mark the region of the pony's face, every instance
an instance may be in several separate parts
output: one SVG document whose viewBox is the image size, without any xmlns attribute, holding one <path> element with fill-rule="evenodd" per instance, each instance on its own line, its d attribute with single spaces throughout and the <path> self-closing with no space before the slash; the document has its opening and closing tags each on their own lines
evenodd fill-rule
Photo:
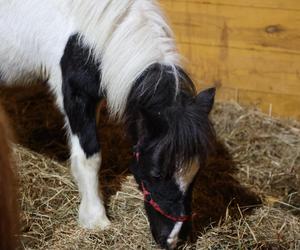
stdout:
<svg viewBox="0 0 300 250">
<path fill-rule="evenodd" d="M 151 171 L 153 167 L 154 161 L 149 160 L 154 154 L 143 152 L 134 168 L 133 172 L 140 187 L 144 195 L 144 202 L 145 208 L 150 225 L 152 234 L 156 242 L 166 249 L 174 249 L 180 240 L 185 240 L 191 231 L 192 222 L 191 224 L 192 214 L 191 204 L 193 181 L 199 169 L 197 161 L 184 172 L 177 172 L 170 178 L 164 178 Z M 147 169 L 150 171 L 144 171 L 141 174 L 141 169 Z"/>
<path fill-rule="evenodd" d="M 156 117 L 151 114 L 151 119 L 148 118 L 146 127 L 148 128 L 147 133 L 138 143 L 135 149 L 135 163 L 131 169 L 144 195 L 145 207 L 153 236 L 156 241 L 164 248 L 169 249 L 174 249 L 180 240 L 185 240 L 189 234 L 191 229 L 192 210 L 191 206 L 192 196 L 193 182 L 202 164 L 205 164 L 206 157 L 214 142 L 214 132 L 209 120 L 208 115 L 213 105 L 214 91 L 210 89 L 201 93 L 191 102 L 183 106 L 181 104 L 167 109 L 163 113 L 159 113 Z"/>
</svg>

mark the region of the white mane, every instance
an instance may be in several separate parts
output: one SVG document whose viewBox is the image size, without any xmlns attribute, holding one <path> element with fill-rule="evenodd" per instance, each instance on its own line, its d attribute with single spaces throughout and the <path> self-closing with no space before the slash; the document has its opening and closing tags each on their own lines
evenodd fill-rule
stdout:
<svg viewBox="0 0 300 250">
<path fill-rule="evenodd" d="M 179 58 L 171 31 L 155 1 L 151 0 L 100 0 L 78 1 L 71 1 L 72 9 L 72 15 L 76 24 L 74 26 L 79 28 L 79 32 L 83 34 L 84 41 L 92 50 L 96 59 L 98 58 L 101 62 L 102 80 L 101 86 L 105 91 L 107 95 L 108 105 L 112 116 L 122 117 L 126 104 L 127 99 L 132 85 L 141 73 L 149 66 L 154 63 L 160 63 L 172 66 L 176 75 L 175 65 L 179 65 Z"/>
<path fill-rule="evenodd" d="M 179 57 L 174 42 L 172 33 L 161 12 L 155 0 L 12 0 L 6 1 L 0 0 L 0 54 L 1 58 L 0 69 L 3 79 L 10 83 L 19 79 L 24 82 L 25 75 L 30 77 L 37 74 L 48 79 L 52 90 L 56 93 L 59 106 L 62 107 L 61 78 L 60 61 L 69 37 L 73 34 L 78 33 L 82 35 L 82 41 L 90 48 L 91 54 L 101 64 L 102 80 L 101 85 L 106 94 L 111 115 L 121 118 L 125 108 L 128 95 L 133 84 L 140 74 L 151 64 L 158 63 L 169 65 L 173 68 L 176 79 L 178 79 L 175 65 L 179 65 Z"/>
</svg>

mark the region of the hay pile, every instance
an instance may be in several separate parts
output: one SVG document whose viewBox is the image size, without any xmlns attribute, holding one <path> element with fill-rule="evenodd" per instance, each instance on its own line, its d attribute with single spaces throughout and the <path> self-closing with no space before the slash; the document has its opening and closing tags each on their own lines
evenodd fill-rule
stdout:
<svg viewBox="0 0 300 250">
<path fill-rule="evenodd" d="M 186 249 L 300 249 L 300 122 L 273 119 L 253 109 L 245 109 L 233 103 L 222 104 L 218 103 L 215 107 L 212 117 L 221 142 L 218 151 L 218 156 L 210 159 L 208 166 L 203 167 L 197 179 L 194 196 L 194 207 L 198 215 L 195 219 L 194 234 L 191 241 L 181 248 Z M 24 249 L 158 249 L 152 239 L 143 207 L 142 195 L 137 191 L 135 182 L 128 172 L 127 167 L 131 157 L 130 148 L 122 129 L 106 119 L 105 110 L 101 110 L 103 119 L 100 126 L 104 157 L 101 172 L 101 180 L 107 206 L 108 214 L 113 223 L 111 229 L 100 232 L 85 231 L 77 226 L 78 193 L 69 171 L 67 150 L 60 116 L 52 106 L 52 100 L 43 89 L 28 91 L 27 98 L 24 97 L 24 90 L 20 96 L 13 94 L 16 90 L 0 90 L 0 95 L 14 126 L 17 138 L 23 146 L 16 146 L 15 153 L 20 179 L 20 195 L 22 230 L 21 241 Z"/>
</svg>

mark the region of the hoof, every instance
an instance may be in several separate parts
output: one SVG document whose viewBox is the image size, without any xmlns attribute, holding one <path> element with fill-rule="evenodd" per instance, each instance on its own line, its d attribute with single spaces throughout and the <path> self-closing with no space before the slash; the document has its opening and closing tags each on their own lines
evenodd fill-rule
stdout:
<svg viewBox="0 0 300 250">
<path fill-rule="evenodd" d="M 79 222 L 80 226 L 86 229 L 98 229 L 102 230 L 107 229 L 110 227 L 111 223 L 109 219 L 108 219 L 106 215 L 105 210 L 102 206 L 98 207 L 88 208 L 85 206 L 80 205 L 79 212 Z"/>
</svg>

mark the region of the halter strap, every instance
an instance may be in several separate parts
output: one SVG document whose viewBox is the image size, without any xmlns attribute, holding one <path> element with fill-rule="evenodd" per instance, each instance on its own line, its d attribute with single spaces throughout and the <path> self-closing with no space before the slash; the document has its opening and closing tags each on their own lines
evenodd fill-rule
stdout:
<svg viewBox="0 0 300 250">
<path fill-rule="evenodd" d="M 158 212 L 165 217 L 175 222 L 184 222 L 189 220 L 193 217 L 188 215 L 182 216 L 174 216 L 167 213 L 160 207 L 158 203 L 155 202 L 152 198 L 151 194 L 145 187 L 144 183 L 142 182 L 141 181 L 141 185 L 144 198 L 144 201 L 148 203 Z M 138 163 L 140 159 L 140 153 L 139 149 L 140 143 L 138 143 L 134 148 L 134 152 L 133 153 L 135 158 Z"/>
<path fill-rule="evenodd" d="M 133 148 L 133 154 L 137 162 L 139 162 L 140 158 L 140 140 Z"/>
<path fill-rule="evenodd" d="M 158 212 L 165 217 L 175 222 L 184 222 L 189 220 L 193 217 L 188 215 L 182 216 L 173 216 L 163 211 L 161 207 L 160 207 L 158 203 L 157 203 L 152 199 L 151 194 L 145 187 L 143 182 L 141 182 L 142 190 L 144 197 L 144 201 L 148 203 Z"/>
</svg>

